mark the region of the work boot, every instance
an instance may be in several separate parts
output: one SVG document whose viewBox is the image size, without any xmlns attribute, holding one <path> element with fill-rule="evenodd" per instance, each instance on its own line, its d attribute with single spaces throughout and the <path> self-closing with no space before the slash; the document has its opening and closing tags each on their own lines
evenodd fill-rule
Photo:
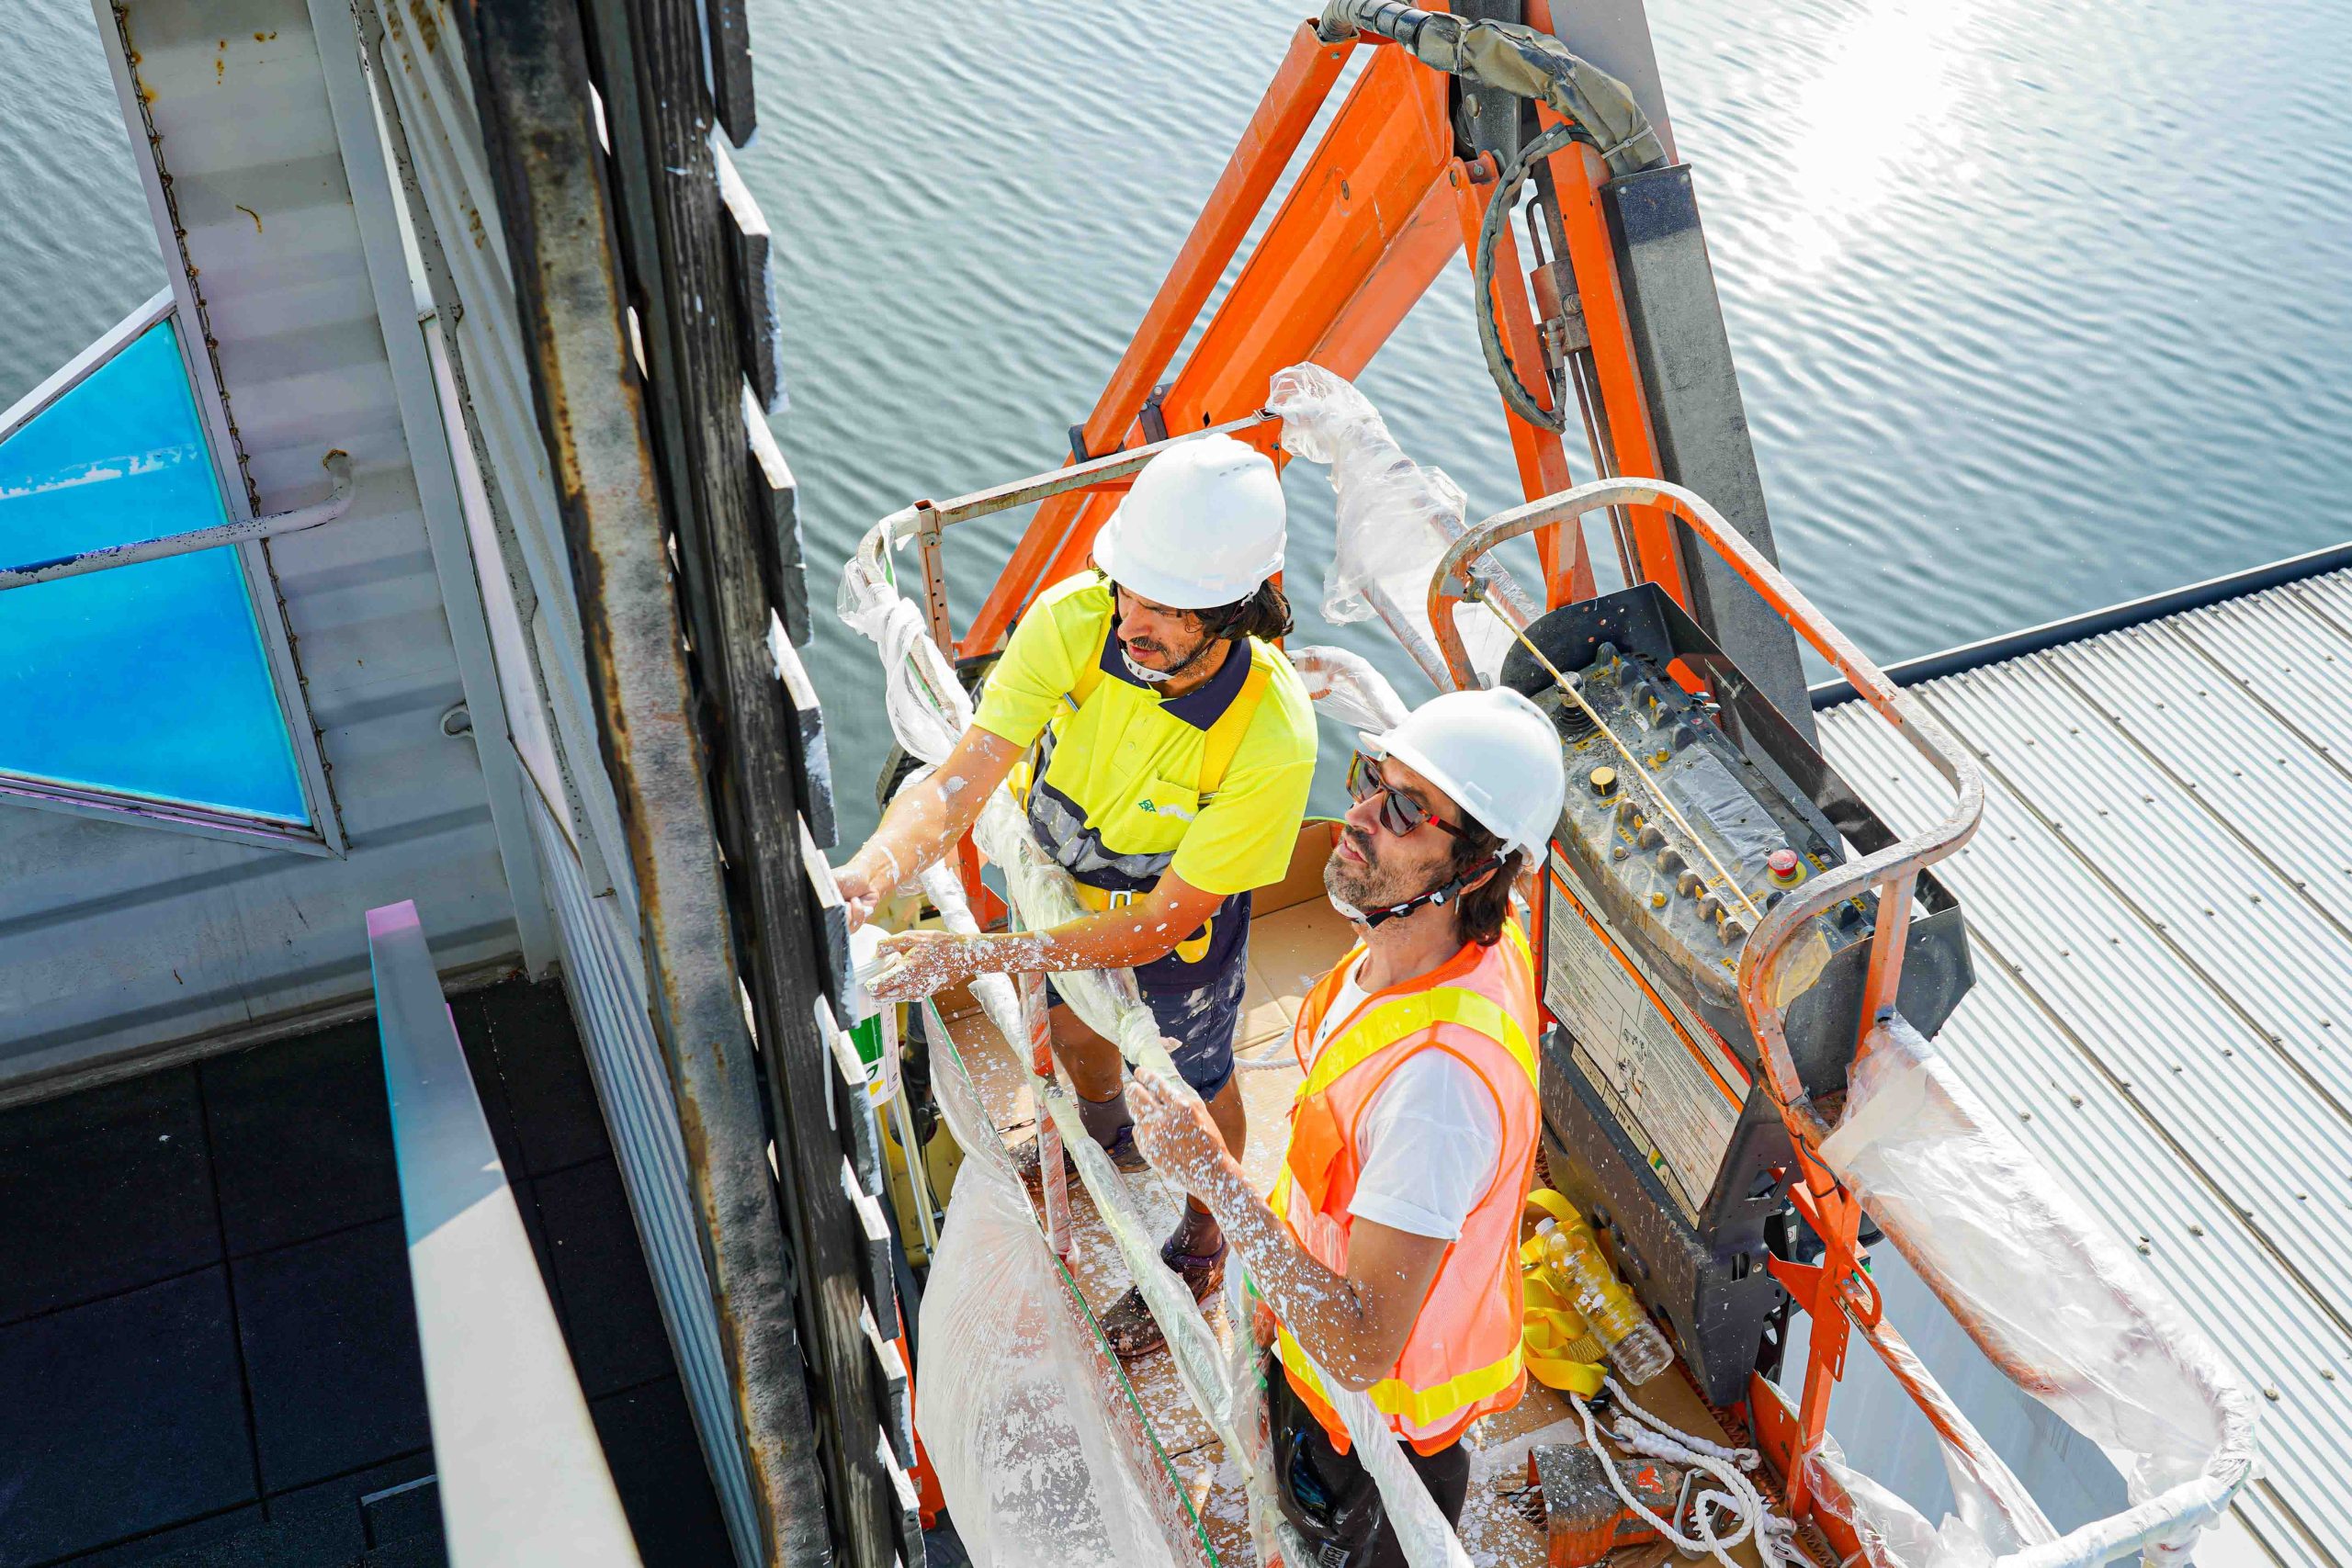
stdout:
<svg viewBox="0 0 2352 1568">
<path fill-rule="evenodd" d="M 1124 1362 L 1148 1356 L 1162 1348 L 1166 1342 L 1161 1328 L 1150 1312 L 1139 1289 L 1132 1285 L 1100 1319 L 1102 1335 L 1111 1350 Z M 1160 1258 L 1190 1289 L 1195 1302 L 1204 1302 L 1222 1286 L 1228 1245 L 1221 1236 L 1212 1250 L 1201 1255 L 1180 1250 L 1184 1237 L 1182 1230 L 1162 1246 Z"/>
<path fill-rule="evenodd" d="M 1149 1168 L 1134 1137 L 1131 1124 L 1121 1127 L 1104 1152 L 1122 1174 L 1138 1174 Z M 1031 1190 L 1038 1190 L 1042 1185 L 1039 1139 L 1034 1137 L 1012 1151 L 1017 1175 Z M 1079 1179 L 1076 1164 L 1065 1142 L 1062 1156 L 1064 1170 L 1070 1183 L 1077 1185 Z"/>
</svg>

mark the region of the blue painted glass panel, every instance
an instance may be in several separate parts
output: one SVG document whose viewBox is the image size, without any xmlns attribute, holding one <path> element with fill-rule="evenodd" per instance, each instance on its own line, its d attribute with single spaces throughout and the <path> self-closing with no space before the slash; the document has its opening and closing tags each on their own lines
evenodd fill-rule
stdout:
<svg viewBox="0 0 2352 1568">
<path fill-rule="evenodd" d="M 296 763 L 249 593 L 233 548 L 224 547 L 0 592 L 0 772 L 291 822 L 307 820 Z M 113 545 L 217 526 L 227 521 L 171 320 L 153 326 L 0 444 L 0 564 L 22 565 Z"/>
</svg>

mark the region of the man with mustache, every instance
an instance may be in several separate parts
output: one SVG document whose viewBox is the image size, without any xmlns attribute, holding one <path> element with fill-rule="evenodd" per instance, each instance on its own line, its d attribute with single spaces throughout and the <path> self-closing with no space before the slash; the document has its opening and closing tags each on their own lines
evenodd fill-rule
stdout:
<svg viewBox="0 0 2352 1568">
<path fill-rule="evenodd" d="M 1450 1522 L 1460 1517 L 1470 1470 L 1460 1438 L 1477 1416 L 1515 1404 L 1525 1386 L 1517 1247 L 1542 1122 L 1534 1048 L 1540 1020 L 1528 946 L 1507 905 L 1514 878 L 1544 853 L 1563 807 L 1566 773 L 1553 723 L 1522 694 L 1505 690 L 1442 694 L 1383 736 L 1367 736 L 1349 774 L 1352 805 L 1325 874 L 1331 902 L 1360 929 L 1361 940 L 1303 1002 L 1292 1039 L 1306 1077 L 1295 1104 L 1283 1167 L 1268 1199 L 1254 1193 L 1216 1124 L 1151 1072 L 1137 1075 L 1136 1134 L 1155 1166 L 1204 1201 L 1230 1235 L 1266 1308 L 1259 1325 L 1280 1502 L 1321 1565 L 1401 1568 L 1406 1560 L 1322 1380 L 1368 1393 Z"/>
<path fill-rule="evenodd" d="M 1071 874 L 1094 914 L 1040 933 L 1013 936 L 909 932 L 881 944 L 904 961 L 875 991 L 884 1000 L 909 999 L 993 972 L 1132 968 L 1183 1077 L 1206 1104 L 1228 1147 L 1242 1148 L 1246 1123 L 1232 1057 L 1245 986 L 1251 892 L 1286 872 L 1306 808 L 1317 749 L 1314 716 L 1296 672 L 1272 643 L 1292 628 L 1281 587 L 1286 511 L 1272 461 L 1229 435 L 1182 441 L 1148 462 L 1094 544 L 1094 569 L 1045 591 L 1022 617 L 982 692 L 974 723 L 932 777 L 899 793 L 874 834 L 835 875 L 854 921 L 957 842 L 996 785 L 1011 776 L 1040 843 Z M 1048 988 L 1052 1040 L 1089 1131 L 1123 1170 L 1140 1170 L 1116 1048 L 1080 1021 Z M 1216 1220 L 1193 1202 L 1161 1253 L 1203 1299 L 1221 1282 L 1227 1245 Z M 1133 1290 L 1103 1319 L 1113 1348 L 1130 1357 L 1159 1348 L 1159 1331 Z"/>
</svg>

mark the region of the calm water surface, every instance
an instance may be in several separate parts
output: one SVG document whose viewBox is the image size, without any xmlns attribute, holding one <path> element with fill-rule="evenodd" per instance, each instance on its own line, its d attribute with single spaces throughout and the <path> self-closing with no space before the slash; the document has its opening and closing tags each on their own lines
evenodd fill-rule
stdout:
<svg viewBox="0 0 2352 1568">
<path fill-rule="evenodd" d="M 2343 0 L 2055 7 L 2017 0 L 1802 0 L 1772 6 L 1654 0 L 1652 17 L 1681 155 L 1692 164 L 1778 537 L 1792 573 L 1879 657 L 1906 656 L 2352 537 L 2352 4 Z M 1302 13 L 1296 4 L 1139 6 L 1054 0 L 966 6 L 927 28 L 877 21 L 863 8 L 753 0 L 764 130 L 741 161 L 781 243 L 793 409 L 776 426 L 798 474 L 818 593 L 857 534 L 884 512 L 1057 463 L 1168 264 Z M 85 6 L 77 0 L 16 0 L 0 28 L 14 63 L 0 124 L 0 404 L 17 396 L 159 286 L 162 276 Z M 1449 273 L 1361 379 L 1410 451 L 1453 474 L 1479 514 L 1519 500 L 1496 397 L 1476 357 L 1465 266 Z M 828 621 L 812 658 L 832 721 L 846 831 L 862 832 L 886 736 L 871 651 Z M 1426 689 L 1374 630 L 1322 627 L 1311 607 L 1328 555 L 1329 487 L 1303 464 L 1289 478 L 1303 637 L 1352 645 L 1379 660 L 1410 697 Z M 951 540 L 959 612 L 969 614 L 1011 541 L 977 525 Z"/>
</svg>

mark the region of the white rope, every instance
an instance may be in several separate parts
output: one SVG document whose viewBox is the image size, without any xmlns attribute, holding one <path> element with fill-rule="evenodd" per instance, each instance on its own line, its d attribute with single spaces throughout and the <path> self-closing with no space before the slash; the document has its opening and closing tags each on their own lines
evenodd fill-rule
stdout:
<svg viewBox="0 0 2352 1568">
<path fill-rule="evenodd" d="M 1605 1382 L 1624 1414 L 1615 1422 L 1612 1434 L 1629 1452 L 1704 1472 L 1722 1484 L 1694 1494 L 1690 1518 L 1696 1534 L 1685 1534 L 1673 1520 L 1660 1517 L 1626 1486 L 1609 1450 L 1602 1444 L 1588 1402 L 1573 1393 L 1568 1395 L 1579 1416 L 1588 1443 L 1622 1503 L 1686 1556 L 1712 1555 L 1724 1568 L 1738 1568 L 1729 1551 L 1753 1536 L 1766 1568 L 1779 1568 L 1784 1558 L 1781 1541 L 1794 1526 L 1774 1517 L 1761 1494 L 1742 1472 L 1758 1468 L 1760 1458 L 1754 1450 L 1730 1449 L 1672 1427 L 1638 1404 L 1612 1377 Z M 1719 1510 L 1737 1527 L 1727 1535 L 1718 1534 L 1713 1517 Z"/>
<path fill-rule="evenodd" d="M 1604 1382 L 1626 1412 L 1652 1431 L 1692 1451 L 1737 1467 L 1742 1472 L 1755 1472 L 1761 1463 L 1760 1454 L 1755 1449 L 1724 1447 L 1674 1427 L 1634 1402 L 1612 1376 L 1604 1375 Z M 1619 1424 L 1621 1430 L 1626 1424 L 1622 1418 Z"/>
</svg>

